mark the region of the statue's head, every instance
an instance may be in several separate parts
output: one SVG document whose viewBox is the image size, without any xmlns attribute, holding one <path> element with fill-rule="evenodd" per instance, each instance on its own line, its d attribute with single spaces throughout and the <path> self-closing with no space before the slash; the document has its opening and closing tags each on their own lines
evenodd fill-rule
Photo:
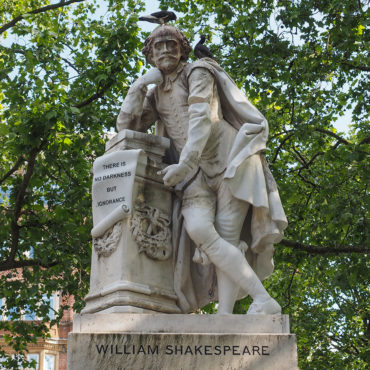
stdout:
<svg viewBox="0 0 370 370">
<path fill-rule="evenodd" d="M 189 42 L 183 33 L 175 27 L 167 25 L 162 25 L 164 26 L 157 27 L 149 36 L 145 41 L 145 45 L 143 49 L 143 53 L 145 56 L 148 63 L 158 68 L 165 73 L 170 73 L 175 70 L 180 60 L 187 60 L 190 52 L 192 49 Z"/>
</svg>

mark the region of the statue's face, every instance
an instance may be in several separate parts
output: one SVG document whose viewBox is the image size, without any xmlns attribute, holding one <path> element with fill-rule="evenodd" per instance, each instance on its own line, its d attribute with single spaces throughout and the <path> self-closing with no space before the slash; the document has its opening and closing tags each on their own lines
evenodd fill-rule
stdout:
<svg viewBox="0 0 370 370">
<path fill-rule="evenodd" d="M 160 36 L 155 39 L 153 44 L 152 55 L 152 60 L 155 66 L 159 69 L 166 74 L 173 72 L 177 67 L 180 61 L 182 55 L 181 52 L 180 42 L 176 38 L 172 36 Z"/>
</svg>

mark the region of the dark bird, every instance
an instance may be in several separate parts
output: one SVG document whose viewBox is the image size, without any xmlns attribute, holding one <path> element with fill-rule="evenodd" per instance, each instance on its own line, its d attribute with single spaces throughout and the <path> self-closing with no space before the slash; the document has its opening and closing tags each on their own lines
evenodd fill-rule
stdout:
<svg viewBox="0 0 370 370">
<path fill-rule="evenodd" d="M 194 53 L 197 58 L 199 59 L 207 57 L 210 58 L 215 59 L 213 55 L 207 46 L 203 45 L 206 39 L 206 37 L 205 35 L 201 35 L 200 38 L 200 40 L 196 45 L 194 49 Z"/>
<path fill-rule="evenodd" d="M 164 24 L 168 22 L 169 21 L 176 20 L 177 18 L 176 14 L 174 12 L 170 11 L 158 11 L 160 12 L 155 12 L 149 15 L 140 17 L 139 18 L 140 21 L 145 21 L 153 23 Z"/>
</svg>

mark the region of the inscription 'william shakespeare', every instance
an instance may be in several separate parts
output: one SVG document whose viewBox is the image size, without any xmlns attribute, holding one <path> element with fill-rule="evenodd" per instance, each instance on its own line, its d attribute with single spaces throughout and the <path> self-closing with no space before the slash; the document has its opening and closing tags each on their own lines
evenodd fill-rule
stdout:
<svg viewBox="0 0 370 370">
<path fill-rule="evenodd" d="M 102 344 L 96 346 L 97 353 L 104 356 L 109 355 L 157 355 L 161 354 L 168 355 L 174 355 L 217 356 L 224 355 L 241 356 L 245 355 L 252 356 L 266 356 L 270 355 L 269 346 L 249 345 L 242 346 L 236 345 L 228 346 L 230 345 L 192 345 L 194 346 L 186 345 L 167 345 L 162 348 L 157 345 L 153 346 L 147 345 L 148 346 L 138 345 L 116 345 Z"/>
</svg>

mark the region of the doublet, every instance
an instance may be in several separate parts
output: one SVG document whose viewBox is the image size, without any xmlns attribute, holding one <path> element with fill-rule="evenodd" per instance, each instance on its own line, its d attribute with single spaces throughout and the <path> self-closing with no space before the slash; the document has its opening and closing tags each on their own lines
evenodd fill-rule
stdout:
<svg viewBox="0 0 370 370">
<path fill-rule="evenodd" d="M 140 120 L 139 128 L 143 131 L 156 121 L 163 125 L 167 136 L 171 138 L 175 148 L 180 155 L 180 161 L 186 162 L 192 166 L 198 165 L 204 171 L 207 176 L 213 177 L 223 172 L 226 168 L 228 156 L 238 131 L 223 119 L 220 101 L 213 75 L 207 69 L 200 67 L 192 68 L 192 64 L 180 63 L 177 70 L 166 76 L 163 84 L 153 89 L 144 97 L 145 89 L 136 92 L 136 99 L 132 99 L 131 114 L 130 118 L 121 113 L 118 119 L 118 125 L 124 128 L 131 127 L 130 123 L 133 119 L 132 112 L 136 110 L 138 114 L 142 103 L 142 113 L 140 117 L 135 117 Z"/>
</svg>

